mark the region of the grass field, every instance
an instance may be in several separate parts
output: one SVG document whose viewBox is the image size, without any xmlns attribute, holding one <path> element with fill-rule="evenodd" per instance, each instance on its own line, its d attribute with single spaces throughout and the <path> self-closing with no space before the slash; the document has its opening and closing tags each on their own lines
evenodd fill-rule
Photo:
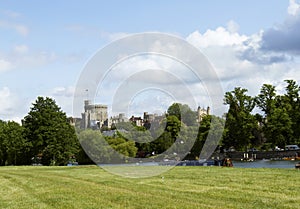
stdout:
<svg viewBox="0 0 300 209">
<path fill-rule="evenodd" d="M 167 172 L 155 177 L 147 178 L 126 178 L 110 174 L 97 166 L 77 167 L 0 167 L 0 208 L 123 208 L 300 208 L 300 171 L 295 169 L 254 169 L 211 167 L 176 167 Z"/>
</svg>

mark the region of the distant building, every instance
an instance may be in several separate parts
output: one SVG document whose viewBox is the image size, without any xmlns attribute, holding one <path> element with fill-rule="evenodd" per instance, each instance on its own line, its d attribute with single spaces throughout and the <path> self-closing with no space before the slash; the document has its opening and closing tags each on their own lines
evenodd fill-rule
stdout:
<svg viewBox="0 0 300 209">
<path fill-rule="evenodd" d="M 128 120 L 133 123 L 137 126 L 143 126 L 144 125 L 144 121 L 143 121 L 142 117 L 137 117 L 133 116 Z"/>
<path fill-rule="evenodd" d="M 200 122 L 201 122 L 204 116 L 209 115 L 210 115 L 210 107 L 207 107 L 207 109 L 202 108 L 199 106 L 198 105 L 197 116 L 197 121 Z"/>
<path fill-rule="evenodd" d="M 77 118 L 69 117 L 68 120 L 70 124 L 71 125 L 77 128 L 81 126 L 80 125 L 82 120 L 81 118 Z"/>
<path fill-rule="evenodd" d="M 85 100 L 84 103 L 84 113 L 82 113 L 82 115 L 81 128 L 86 129 L 88 128 L 97 129 L 102 127 L 108 119 L 108 114 L 107 109 L 108 109 L 107 105 L 97 104 L 92 104 L 90 100 Z"/>
<path fill-rule="evenodd" d="M 123 122 L 127 122 L 129 121 L 128 118 L 126 118 L 124 113 L 121 113 L 117 116 L 111 117 L 110 119 L 110 123 L 111 125 L 115 125 L 115 124 Z"/>
</svg>

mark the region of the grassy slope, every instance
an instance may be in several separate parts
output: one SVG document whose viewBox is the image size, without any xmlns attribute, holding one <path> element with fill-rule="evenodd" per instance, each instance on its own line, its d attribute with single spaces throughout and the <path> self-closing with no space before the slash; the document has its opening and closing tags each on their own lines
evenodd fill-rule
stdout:
<svg viewBox="0 0 300 209">
<path fill-rule="evenodd" d="M 113 175 L 95 166 L 88 167 L 0 167 L 0 208 L 300 208 L 300 171 L 292 169 L 253 169 L 208 167 L 177 167 L 156 177 L 137 179 L 124 178 Z"/>
</svg>

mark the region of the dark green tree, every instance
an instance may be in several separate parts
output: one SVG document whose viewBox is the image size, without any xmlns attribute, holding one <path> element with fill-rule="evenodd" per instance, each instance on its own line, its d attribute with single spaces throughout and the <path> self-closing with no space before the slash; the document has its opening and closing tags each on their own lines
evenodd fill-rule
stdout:
<svg viewBox="0 0 300 209">
<path fill-rule="evenodd" d="M 261 119 L 262 129 L 263 135 L 266 139 L 265 141 L 271 144 L 271 147 L 278 146 L 284 147 L 288 142 L 291 138 L 293 133 L 291 116 L 293 113 L 292 109 L 293 99 L 295 96 L 295 92 L 292 92 L 295 87 L 294 83 L 290 82 L 287 88 L 287 94 L 282 96 L 277 95 L 276 92 L 275 86 L 268 84 L 264 84 L 261 89 L 259 94 L 256 98 L 256 103 L 259 108 L 263 111 L 264 115 Z"/>
<path fill-rule="evenodd" d="M 28 141 L 32 144 L 32 148 L 30 152 L 32 158 L 33 157 L 42 156 L 42 163 L 45 165 L 63 165 L 67 163 L 69 159 L 77 153 L 79 149 L 78 143 L 74 127 L 71 126 L 67 119 L 66 115 L 56 103 L 54 99 L 48 98 L 38 97 L 37 99 L 31 108 L 30 111 L 23 121 L 23 125 L 25 129 L 25 136 Z"/>
<path fill-rule="evenodd" d="M 223 140 L 223 145 L 227 148 L 233 146 L 239 150 L 245 150 L 251 145 L 251 141 L 254 137 L 253 130 L 257 128 L 257 123 L 254 116 L 251 113 L 254 107 L 255 107 L 255 103 L 254 99 L 250 96 L 246 95 L 247 90 L 239 87 L 236 87 L 233 91 L 225 93 L 224 103 L 229 106 L 229 110 L 226 116 L 225 130 L 227 130 Z"/>
<path fill-rule="evenodd" d="M 286 88 L 286 93 L 287 94 L 283 95 L 281 102 L 282 100 L 281 106 L 284 106 L 290 118 L 291 122 L 292 135 L 289 143 L 296 144 L 300 144 L 300 95 L 299 97 L 300 87 L 296 83 L 294 80 L 284 80 L 287 84 Z"/>
<path fill-rule="evenodd" d="M 200 155 L 201 151 L 205 152 L 206 151 L 202 149 L 210 149 L 208 146 L 211 146 L 216 148 L 218 145 L 221 145 L 221 141 L 223 134 L 223 129 L 225 122 L 225 120 L 219 117 L 212 115 L 207 115 L 203 117 L 199 127 L 199 129 L 196 140 L 191 151 L 190 155 L 192 159 L 197 159 Z M 203 147 L 206 141 L 207 141 L 207 147 Z M 209 134 L 209 138 L 208 140 L 208 136 Z"/>
<path fill-rule="evenodd" d="M 135 157 L 137 152 L 137 148 L 135 147 L 135 143 L 134 141 L 123 139 L 125 138 L 117 137 L 118 138 L 107 137 L 106 139 L 109 145 L 116 151 L 122 155 L 123 155 L 124 159 L 126 159 L 126 157 Z"/>
<path fill-rule="evenodd" d="M 23 136 L 24 130 L 24 128 L 19 124 L 13 121 L 8 121 L 5 127 L 4 132 L 6 137 L 7 157 L 7 165 L 20 165 L 26 163 L 23 159 L 27 152 L 29 151 L 30 147 L 30 143 L 27 142 Z"/>
<path fill-rule="evenodd" d="M 196 112 L 191 110 L 189 106 L 186 104 L 174 103 L 168 108 L 167 112 L 169 116 L 175 116 L 186 125 L 189 126 L 197 125 L 196 124 L 197 115 Z"/>
<path fill-rule="evenodd" d="M 6 122 L 5 122 L 1 120 L 0 121 L 0 166 L 4 166 L 6 164 L 7 158 L 7 149 L 6 142 L 7 136 L 6 138 L 5 130 Z"/>
<path fill-rule="evenodd" d="M 276 106 L 276 91 L 275 86 L 268 84 L 263 84 L 263 85 L 261 88 L 259 95 L 256 97 L 255 98 L 256 104 L 264 113 L 266 117 L 271 114 Z M 263 123 L 265 122 L 263 121 L 262 121 Z"/>
<path fill-rule="evenodd" d="M 81 157 L 80 160 L 82 162 L 88 163 L 90 158 L 90 160 L 92 160 L 95 164 L 109 162 L 111 159 L 111 151 L 112 151 L 110 147 L 106 141 L 104 137 L 99 131 L 95 130 L 88 129 L 83 131 L 82 131 L 78 134 L 78 138 L 83 149 L 82 149 L 80 153 L 79 153 Z M 88 160 L 84 153 L 86 153 L 86 154 L 89 158 Z"/>
</svg>

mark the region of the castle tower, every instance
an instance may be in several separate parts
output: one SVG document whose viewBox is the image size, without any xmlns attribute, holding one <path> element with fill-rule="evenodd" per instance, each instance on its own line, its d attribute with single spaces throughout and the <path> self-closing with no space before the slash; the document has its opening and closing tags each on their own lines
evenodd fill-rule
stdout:
<svg viewBox="0 0 300 209">
<path fill-rule="evenodd" d="M 199 106 L 198 105 L 197 114 L 198 122 L 201 122 L 204 116 L 209 115 L 210 115 L 210 108 L 208 105 L 207 109 L 202 108 Z"/>
<path fill-rule="evenodd" d="M 86 129 L 87 128 L 97 128 L 102 127 L 105 122 L 108 118 L 108 116 L 107 109 L 108 109 L 107 105 L 97 104 L 92 104 L 90 100 L 85 100 L 84 103 L 84 113 L 82 113 L 82 128 Z"/>
</svg>

